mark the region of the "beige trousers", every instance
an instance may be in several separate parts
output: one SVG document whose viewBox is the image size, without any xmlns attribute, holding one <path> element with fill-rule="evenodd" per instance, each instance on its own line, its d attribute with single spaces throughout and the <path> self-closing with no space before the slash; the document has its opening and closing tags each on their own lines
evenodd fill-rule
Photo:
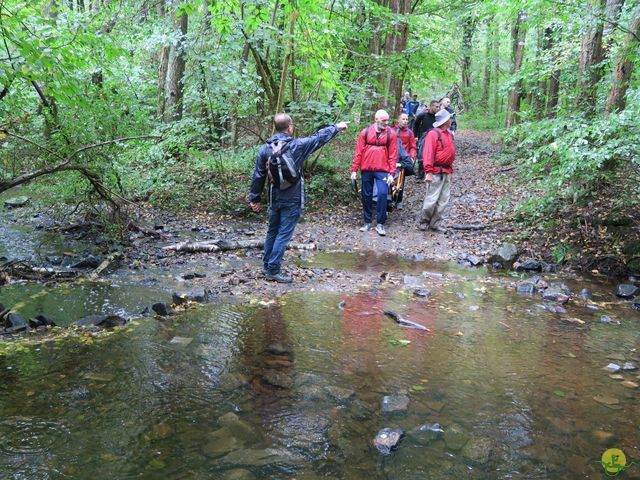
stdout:
<svg viewBox="0 0 640 480">
<path fill-rule="evenodd" d="M 446 209 L 449 203 L 450 197 L 451 174 L 443 173 L 445 174 L 434 174 L 432 182 L 426 184 L 427 188 L 422 208 L 418 215 L 418 223 L 425 224 L 431 228 L 439 227 L 442 221 Z"/>
</svg>

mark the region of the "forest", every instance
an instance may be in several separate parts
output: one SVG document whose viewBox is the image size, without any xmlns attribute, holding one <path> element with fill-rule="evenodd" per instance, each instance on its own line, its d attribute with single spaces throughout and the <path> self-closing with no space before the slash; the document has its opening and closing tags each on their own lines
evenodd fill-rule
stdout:
<svg viewBox="0 0 640 480">
<path fill-rule="evenodd" d="M 92 210 L 105 222 L 126 227 L 140 204 L 178 211 L 201 210 L 247 215 L 246 196 L 258 146 L 271 134 L 273 113 L 287 111 L 295 120 L 298 136 L 340 120 L 351 120 L 350 138 L 315 155 L 306 165 L 313 210 L 352 200 L 343 198 L 356 133 L 370 123 L 376 109 L 384 108 L 396 119 L 404 90 L 428 99 L 451 96 L 461 129 L 488 130 L 501 146 L 495 168 L 509 168 L 519 193 L 513 215 L 523 225 L 543 225 L 542 235 L 563 231 L 553 246 L 554 260 L 563 262 L 585 238 L 596 239 L 598 252 L 632 259 L 638 252 L 640 180 L 640 85 L 639 78 L 640 4 L 622 0 L 513 1 L 367 0 L 225 1 L 117 0 L 0 0 L 0 192 L 22 184 L 64 214 L 81 209 Z"/>
</svg>

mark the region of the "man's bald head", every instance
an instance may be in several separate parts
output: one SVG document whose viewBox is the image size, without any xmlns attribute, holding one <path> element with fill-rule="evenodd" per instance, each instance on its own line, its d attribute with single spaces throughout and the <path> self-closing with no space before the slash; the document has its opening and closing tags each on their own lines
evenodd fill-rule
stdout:
<svg viewBox="0 0 640 480">
<path fill-rule="evenodd" d="M 274 116 L 274 127 L 277 132 L 285 132 L 289 127 L 292 123 L 292 119 L 288 114 L 284 113 L 279 113 Z"/>
<path fill-rule="evenodd" d="M 376 113 L 374 118 L 375 120 L 376 130 L 380 131 L 387 127 L 389 120 L 389 114 L 384 110 L 378 110 Z"/>
</svg>

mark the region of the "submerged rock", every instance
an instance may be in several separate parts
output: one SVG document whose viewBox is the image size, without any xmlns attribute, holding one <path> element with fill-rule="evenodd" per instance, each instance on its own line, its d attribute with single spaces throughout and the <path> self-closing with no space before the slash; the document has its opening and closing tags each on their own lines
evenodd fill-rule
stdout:
<svg viewBox="0 0 640 480">
<path fill-rule="evenodd" d="M 157 315 L 162 316 L 166 316 L 173 315 L 175 312 L 168 303 L 162 302 L 158 302 L 151 307 L 152 309 Z"/>
<path fill-rule="evenodd" d="M 77 326 L 96 326 L 102 328 L 111 328 L 124 325 L 126 323 L 126 319 L 120 316 L 116 315 L 92 315 L 81 318 L 70 325 Z"/>
<path fill-rule="evenodd" d="M 187 302 L 204 303 L 208 303 L 213 300 L 214 294 L 209 290 L 206 289 L 201 292 L 174 292 L 172 295 L 172 300 L 173 304 L 178 305 L 186 304 Z"/>
<path fill-rule="evenodd" d="M 556 302 L 560 304 L 566 304 L 569 300 L 569 296 L 562 292 L 557 290 L 546 290 L 543 294 L 543 299 L 552 302 Z"/>
<path fill-rule="evenodd" d="M 374 445 L 379 452 L 387 456 L 391 451 L 391 450 L 395 449 L 404 435 L 404 431 L 398 428 L 392 429 L 387 427 L 379 431 L 373 441 Z"/>
<path fill-rule="evenodd" d="M 491 442 L 488 438 L 473 438 L 462 448 L 462 456 L 472 464 L 483 465 L 488 462 L 493 449 Z"/>
<path fill-rule="evenodd" d="M 634 285 L 630 284 L 621 284 L 616 287 L 614 294 L 620 298 L 629 299 L 636 297 L 640 292 L 640 288 Z"/>
<path fill-rule="evenodd" d="M 452 424 L 444 433 L 444 440 L 446 445 L 449 449 L 457 451 L 462 449 L 466 444 L 468 442 L 469 438 L 467 434 L 462 428 L 462 427 L 456 424 Z"/>
<path fill-rule="evenodd" d="M 409 397 L 405 395 L 394 395 L 390 396 L 384 396 L 381 403 L 381 411 L 384 413 L 402 413 L 407 412 L 410 401 Z"/>
<path fill-rule="evenodd" d="M 425 446 L 442 437 L 444 431 L 441 426 L 437 423 L 433 423 L 431 424 L 427 423 L 411 430 L 408 433 L 411 438 L 421 445 Z"/>
<path fill-rule="evenodd" d="M 593 299 L 593 294 L 589 289 L 585 288 L 583 288 L 578 295 L 579 297 L 580 298 L 584 300 L 589 300 Z"/>
</svg>

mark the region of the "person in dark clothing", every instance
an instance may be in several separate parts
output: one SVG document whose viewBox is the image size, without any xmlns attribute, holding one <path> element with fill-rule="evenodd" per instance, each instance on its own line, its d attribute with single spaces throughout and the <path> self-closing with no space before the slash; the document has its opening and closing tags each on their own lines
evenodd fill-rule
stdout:
<svg viewBox="0 0 640 480">
<path fill-rule="evenodd" d="M 286 248 L 292 237 L 298 221 L 303 211 L 305 199 L 304 182 L 302 175 L 303 162 L 314 152 L 330 141 L 338 132 L 347 128 L 349 122 L 341 122 L 322 129 L 308 137 L 296 139 L 292 137 L 294 127 L 290 116 L 284 112 L 274 116 L 274 124 L 276 132 L 260 149 L 258 154 L 249 196 L 250 207 L 257 213 L 260 209 L 261 193 L 268 175 L 268 167 L 267 163 L 274 150 L 273 145 L 277 142 L 285 142 L 287 154 L 294 162 L 299 181 L 285 189 L 277 188 L 273 182 L 269 184 L 269 224 L 265 240 L 263 257 L 264 271 L 266 279 L 283 283 L 292 283 L 292 277 L 281 272 L 281 264 Z"/>
<path fill-rule="evenodd" d="M 407 112 L 403 112 L 408 115 L 409 121 L 409 128 L 413 128 L 413 124 L 415 120 L 418 106 L 420 105 L 417 94 L 414 93 L 412 101 L 408 102 L 405 108 Z"/>
<path fill-rule="evenodd" d="M 443 97 L 440 104 L 441 109 L 446 109 L 451 115 L 451 126 L 449 127 L 449 131 L 455 134 L 457 128 L 457 124 L 455 110 L 451 105 L 451 100 L 447 97 Z"/>
<path fill-rule="evenodd" d="M 435 120 L 435 115 L 439 109 L 439 102 L 436 100 L 431 100 L 430 104 L 428 109 L 423 110 L 420 114 L 417 115 L 414 124 L 413 131 L 417 139 L 419 140 L 423 134 L 427 132 L 433 128 L 433 123 Z"/>
</svg>

